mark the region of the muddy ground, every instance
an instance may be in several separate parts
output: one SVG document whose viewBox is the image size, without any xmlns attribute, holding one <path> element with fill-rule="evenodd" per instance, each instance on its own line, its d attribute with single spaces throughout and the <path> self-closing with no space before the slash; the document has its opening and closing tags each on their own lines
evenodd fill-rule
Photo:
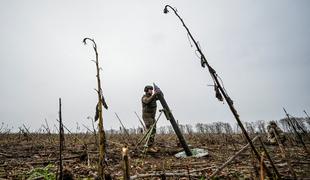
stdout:
<svg viewBox="0 0 310 180">
<path fill-rule="evenodd" d="M 143 144 L 135 148 L 135 145 L 144 134 L 132 134 L 129 136 L 122 134 L 108 134 L 107 170 L 110 172 L 113 179 L 122 179 L 122 160 L 121 151 L 124 146 L 128 146 L 130 154 L 130 176 L 141 174 L 162 174 L 161 177 L 147 177 L 143 179 L 203 179 L 208 176 L 244 146 L 246 143 L 241 134 L 226 135 L 228 134 L 202 134 L 194 133 L 184 135 L 191 148 L 202 148 L 209 151 L 209 155 L 205 157 L 195 158 L 191 157 L 185 158 L 177 158 L 173 155 L 182 150 L 179 144 L 177 138 L 174 134 L 156 134 L 156 147 L 160 150 L 156 153 L 143 153 Z M 44 179 L 44 176 L 40 175 L 34 176 L 34 171 L 45 167 L 47 173 L 56 175 L 57 171 L 59 155 L 59 136 L 56 134 L 0 134 L 0 179 L 26 179 L 30 177 L 34 177 Z M 97 170 L 96 165 L 98 158 L 98 150 L 96 144 L 95 136 L 91 133 L 81 134 L 65 134 L 65 149 L 63 154 L 65 171 L 69 174 L 71 174 L 77 179 L 88 178 L 93 179 L 96 175 Z M 285 143 L 285 148 L 289 155 L 288 159 L 285 159 L 278 146 L 267 146 L 268 151 L 278 170 L 283 178 L 290 179 L 294 178 L 289 168 L 287 160 L 292 164 L 292 167 L 298 178 L 310 178 L 310 156 L 305 152 L 303 146 L 291 140 Z M 248 148 L 219 173 L 214 177 L 221 179 L 258 179 L 260 171 L 259 163 Z M 254 143 L 261 154 L 263 151 L 258 141 Z M 269 161 L 265 159 L 267 166 L 272 170 Z M 163 174 L 171 175 L 175 174 L 180 176 L 164 176 Z M 266 135 L 261 135 L 264 141 Z M 308 142 L 306 142 L 308 149 L 310 148 Z M 252 138 L 257 135 L 251 135 Z"/>
</svg>

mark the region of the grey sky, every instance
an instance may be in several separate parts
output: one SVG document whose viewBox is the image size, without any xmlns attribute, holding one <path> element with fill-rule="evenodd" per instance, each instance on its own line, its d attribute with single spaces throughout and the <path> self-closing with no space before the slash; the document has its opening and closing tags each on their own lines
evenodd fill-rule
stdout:
<svg viewBox="0 0 310 180">
<path fill-rule="evenodd" d="M 310 2 L 306 0 L 248 1 L 210 1 L 204 0 L 184 1 L 120 1 L 116 0 L 110 1 L 53 1 L 31 0 L 27 1 L 4 0 L 0 2 L 0 83 L 0 121 L 15 127 L 25 124 L 33 130 L 39 128 L 46 117 L 52 126 L 58 116 L 58 98 L 61 97 L 63 102 L 63 121 L 70 128 L 75 128 L 76 123 L 88 125 L 92 124 L 85 117 L 94 115 L 96 100 L 95 64 L 90 61 L 95 58 L 91 45 L 84 46 L 81 41 L 85 37 L 94 38 L 97 43 L 102 69 L 102 84 L 105 96 L 110 109 L 104 112 L 104 128 L 118 128 L 119 124 L 113 113 L 117 112 L 127 127 L 136 127 L 139 123 L 133 112 L 141 112 L 140 100 L 145 85 L 154 82 L 158 84 L 164 92 L 167 101 L 180 123 L 205 123 L 217 121 L 235 122 L 227 106 L 217 101 L 212 88 L 206 85 L 213 83 L 206 69 L 202 69 L 188 40 L 184 29 L 174 13 L 163 14 L 164 5 L 169 4 L 176 8 L 200 44 L 209 62 L 222 78 L 229 95 L 233 99 L 242 121 L 281 119 L 284 115 L 281 107 L 285 106 L 292 115 L 303 116 L 303 110 L 310 111 L 309 85 L 310 55 Z M 167 125 L 170 123 L 162 118 L 158 125 Z"/>
</svg>

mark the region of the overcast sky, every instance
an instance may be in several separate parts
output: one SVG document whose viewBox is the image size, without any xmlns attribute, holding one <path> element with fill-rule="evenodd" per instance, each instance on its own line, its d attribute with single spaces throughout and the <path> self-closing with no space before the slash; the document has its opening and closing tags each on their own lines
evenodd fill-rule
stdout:
<svg viewBox="0 0 310 180">
<path fill-rule="evenodd" d="M 0 5 L 0 100 L 0 122 L 15 128 L 24 124 L 34 130 L 40 128 L 46 118 L 52 127 L 58 117 L 58 98 L 62 97 L 63 109 L 63 121 L 71 130 L 75 130 L 76 122 L 90 127 L 91 123 L 86 117 L 94 115 L 97 98 L 96 91 L 95 63 L 91 62 L 95 57 L 91 44 L 83 45 L 82 40 L 86 37 L 94 38 L 97 43 L 100 63 L 103 70 L 101 75 L 104 94 L 110 110 L 104 112 L 104 125 L 106 129 L 118 128 L 120 125 L 113 112 L 118 113 L 126 127 L 137 127 L 139 123 L 133 111 L 137 111 L 141 116 L 141 98 L 144 86 L 155 82 L 163 91 L 176 119 L 183 124 L 208 123 L 218 121 L 236 123 L 226 104 L 219 102 L 214 96 L 210 75 L 206 69 L 201 68 L 200 63 L 189 43 L 185 29 L 173 13 L 164 14 L 163 9 L 166 4 L 176 7 L 195 38 L 200 44 L 207 59 L 223 80 L 229 95 L 234 101 L 235 106 L 243 121 L 267 120 L 277 120 L 284 117 L 282 107 L 286 107 L 291 114 L 297 116 L 304 116 L 303 110 L 310 112 L 310 82 L 309 78 L 310 66 L 310 0 L 271 0 L 242 1 L 220 0 L 214 1 L 204 0 L 146 1 L 130 0 L 92 1 L 74 0 L 60 1 L 29 0 L 25 1 L 11 0 L 1 0 Z M 167 125 L 170 123 L 162 117 L 158 125 Z"/>
</svg>

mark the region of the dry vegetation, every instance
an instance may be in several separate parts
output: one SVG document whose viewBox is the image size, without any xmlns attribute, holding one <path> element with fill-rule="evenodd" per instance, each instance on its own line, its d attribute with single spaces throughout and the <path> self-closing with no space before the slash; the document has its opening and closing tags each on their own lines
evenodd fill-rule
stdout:
<svg viewBox="0 0 310 180">
<path fill-rule="evenodd" d="M 191 157 L 178 159 L 173 155 L 182 150 L 175 135 L 169 127 L 161 127 L 157 129 L 156 146 L 159 147 L 159 152 L 150 154 L 142 153 L 143 145 L 135 149 L 135 145 L 143 135 L 138 129 L 129 129 L 130 136 L 128 137 L 123 131 L 107 131 L 108 145 L 107 159 L 108 169 L 113 179 L 123 179 L 123 169 L 121 151 L 123 146 L 128 146 L 129 150 L 130 175 L 134 178 L 134 175 L 145 174 L 148 176 L 155 175 L 158 177 L 148 177 L 144 179 L 202 179 L 206 178 L 220 166 L 242 148 L 247 143 L 238 130 L 233 128 L 228 123 L 220 123 L 208 124 L 197 124 L 195 128 L 190 125 L 179 126 L 191 148 L 196 147 L 205 149 L 209 151 L 209 156 L 198 158 Z M 56 133 L 51 133 L 49 129 L 35 133 L 29 133 L 25 126 L 21 128 L 19 133 L 10 133 L 9 129 L 2 128 L 0 139 L 0 178 L 7 179 L 26 179 L 30 177 L 33 179 L 55 179 L 58 171 L 59 153 L 59 135 Z M 63 152 L 63 162 L 66 175 L 73 175 L 75 179 L 83 178 L 96 178 L 98 157 L 98 147 L 94 133 L 89 131 L 86 133 L 69 133 L 65 134 L 65 148 Z M 213 178 L 228 179 L 241 179 L 245 178 L 254 179 L 258 179 L 260 172 L 260 163 L 256 160 L 249 147 Z M 289 160 L 298 178 L 310 177 L 310 156 L 305 151 L 298 139 L 288 126 L 281 126 L 286 132 L 288 139 L 285 144 L 285 149 L 290 155 Z M 279 146 L 272 146 L 268 145 L 267 149 L 271 157 L 282 177 L 287 179 L 292 178 L 286 159 L 282 156 Z M 265 142 L 266 138 L 265 121 L 258 121 L 254 123 L 246 123 L 247 130 L 250 134 L 251 138 L 260 135 Z M 309 150 L 309 134 L 300 132 Z M 255 145 L 259 152 L 263 152 L 260 142 L 255 140 Z M 269 161 L 265 158 L 266 165 L 272 170 Z M 302 123 L 304 127 L 307 131 L 307 123 Z M 277 122 L 281 125 L 286 119 Z M 34 172 L 38 172 L 36 176 Z"/>
</svg>

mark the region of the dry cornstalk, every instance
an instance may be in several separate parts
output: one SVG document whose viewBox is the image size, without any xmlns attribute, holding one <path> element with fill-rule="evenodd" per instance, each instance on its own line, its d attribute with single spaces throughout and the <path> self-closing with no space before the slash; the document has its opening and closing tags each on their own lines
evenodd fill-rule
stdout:
<svg viewBox="0 0 310 180">
<path fill-rule="evenodd" d="M 146 131 L 146 128 L 143 122 L 139 116 L 136 112 L 135 110 L 134 112 L 138 119 L 143 128 L 144 131 Z"/>
<path fill-rule="evenodd" d="M 87 119 L 91 119 L 92 123 L 93 132 L 95 139 L 95 144 L 98 145 L 98 141 L 97 134 L 94 124 L 94 122 L 93 118 L 89 116 L 88 118 L 87 116 Z"/>
<path fill-rule="evenodd" d="M 275 136 L 275 137 L 280 149 L 282 157 L 285 159 L 288 165 L 290 171 L 294 178 L 294 179 L 298 179 L 297 178 L 296 174 L 291 165 L 291 162 L 289 158 L 290 158 L 290 153 L 286 151 L 284 146 L 278 136 L 278 135 L 274 129 L 275 128 L 272 128 L 272 132 Z"/>
<path fill-rule="evenodd" d="M 292 126 L 292 127 L 294 131 L 294 132 L 299 139 L 302 144 L 305 151 L 307 153 L 310 155 L 310 153 L 307 148 L 304 141 L 303 140 L 302 136 L 300 134 L 296 129 L 296 128 L 289 115 L 285 109 L 284 107 L 283 109 L 288 119 L 289 125 Z M 297 120 L 296 123 L 298 123 Z"/>
<path fill-rule="evenodd" d="M 250 146 L 250 143 L 249 143 L 246 145 L 241 149 L 233 156 L 229 158 L 226 162 L 219 167 L 218 168 L 217 170 L 210 175 L 210 178 L 214 177 L 217 173 L 218 173 L 224 168 L 231 162 L 239 155 L 244 151 Z M 255 136 L 257 137 L 253 138 L 251 142 L 253 143 L 259 136 Z"/>
<path fill-rule="evenodd" d="M 96 73 L 97 83 L 97 89 L 98 101 L 96 109 L 97 113 L 96 114 L 98 113 L 99 125 L 99 154 L 98 173 L 99 179 L 105 179 L 105 174 L 104 176 L 105 170 L 105 165 L 104 161 L 106 149 L 105 144 L 106 140 L 105 133 L 103 126 L 103 112 L 102 114 L 103 99 L 100 76 L 100 70 L 98 58 L 97 46 L 94 40 L 89 38 L 84 38 L 83 41 L 85 45 L 87 40 L 88 40 L 92 42 L 93 44 L 93 48 L 95 52 L 96 58 L 95 62 L 96 66 L 96 70 L 97 74 Z"/>
<path fill-rule="evenodd" d="M 241 129 L 243 134 L 250 145 L 258 161 L 260 161 L 260 156 L 257 150 L 251 140 L 249 135 L 244 127 L 244 126 L 239 117 L 239 115 L 233 104 L 233 101 L 229 96 L 224 87 L 222 80 L 220 81 L 218 75 L 215 70 L 210 65 L 202 51 L 199 44 L 198 43 L 193 37 L 187 26 L 185 24 L 183 20 L 178 13 L 177 10 L 169 5 L 166 5 L 164 9 L 164 13 L 168 13 L 169 12 L 168 8 L 170 8 L 175 14 L 179 19 L 186 30 L 189 37 L 195 45 L 196 49 L 200 56 L 200 61 L 203 68 L 207 67 L 210 74 L 214 82 L 215 95 L 218 100 L 221 101 L 225 100 L 228 105 L 238 124 Z M 271 173 L 268 168 L 267 168 L 265 163 L 263 163 L 263 165 L 266 170 L 267 175 L 270 177 L 272 176 Z"/>
<path fill-rule="evenodd" d="M 123 167 L 123 178 L 124 180 L 128 180 L 130 179 L 130 175 L 129 162 L 128 149 L 127 147 L 123 147 L 122 150 Z"/>
<path fill-rule="evenodd" d="M 62 118 L 61 105 L 61 98 L 59 98 L 59 140 L 60 144 L 59 149 L 59 167 L 60 173 L 59 180 L 62 180 L 63 178 L 63 169 L 62 158 L 63 142 L 64 139 L 63 134 Z"/>
<path fill-rule="evenodd" d="M 277 178 L 278 179 L 282 179 L 281 176 L 276 167 L 274 164 L 274 163 L 269 154 L 264 144 L 261 139 L 261 137 L 259 137 L 259 140 L 266 156 L 268 159 L 272 167 L 276 174 Z"/>
<path fill-rule="evenodd" d="M 263 166 L 264 158 L 264 151 L 261 155 L 260 166 L 260 180 L 264 180 L 265 178 L 265 174 Z"/>
<path fill-rule="evenodd" d="M 130 135 L 126 128 L 123 124 L 117 113 L 115 111 L 115 115 L 119 121 L 121 125 L 124 130 L 125 134 L 126 132 L 127 138 L 129 141 L 128 137 L 129 139 Z"/>
<path fill-rule="evenodd" d="M 46 126 L 46 130 L 49 135 L 51 134 L 48 122 L 47 123 L 47 119 L 45 119 Z"/>
</svg>

